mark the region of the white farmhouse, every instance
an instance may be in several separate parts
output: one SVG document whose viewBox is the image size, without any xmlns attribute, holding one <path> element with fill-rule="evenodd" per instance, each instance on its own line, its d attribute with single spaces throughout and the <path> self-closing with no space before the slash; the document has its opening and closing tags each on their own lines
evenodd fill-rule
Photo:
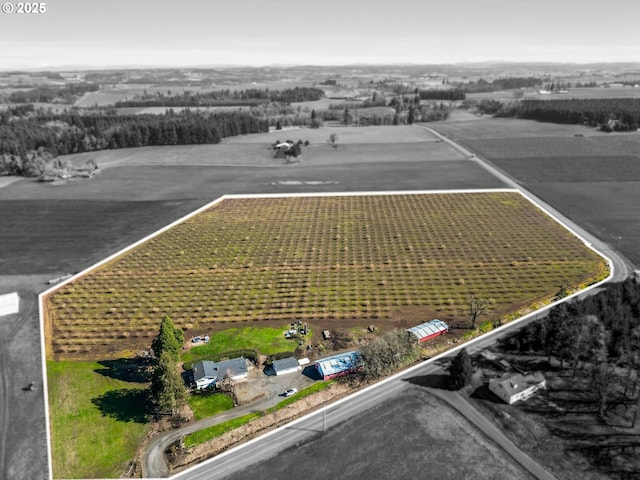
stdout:
<svg viewBox="0 0 640 480">
<path fill-rule="evenodd" d="M 197 389 L 201 389 L 214 387 L 218 381 L 222 380 L 227 376 L 230 380 L 235 381 L 246 379 L 248 375 L 247 361 L 244 357 L 240 357 L 229 360 L 217 362 L 202 360 L 193 364 L 193 379 Z"/>
<path fill-rule="evenodd" d="M 489 381 L 489 390 L 506 403 L 511 404 L 529 398 L 538 390 L 546 388 L 546 381 L 540 372 L 526 375 L 516 374 L 506 375 L 502 377 L 493 379 Z"/>
</svg>

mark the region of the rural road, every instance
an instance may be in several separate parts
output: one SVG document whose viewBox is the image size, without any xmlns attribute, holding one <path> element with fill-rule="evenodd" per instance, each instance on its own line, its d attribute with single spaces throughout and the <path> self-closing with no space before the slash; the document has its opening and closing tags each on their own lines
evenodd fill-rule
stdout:
<svg viewBox="0 0 640 480">
<path fill-rule="evenodd" d="M 7 453 L 7 440 L 12 415 L 10 409 L 9 392 L 19 388 L 11 380 L 13 377 L 8 370 L 8 363 L 6 360 L 9 346 L 25 322 L 30 316 L 37 303 L 34 293 L 23 292 L 19 292 L 20 302 L 20 311 L 16 314 L 0 316 L 0 329 L 2 341 L 0 344 L 0 478 L 8 478 L 7 470 L 8 466 L 6 461 Z"/>
<path fill-rule="evenodd" d="M 443 356 L 438 356 L 404 371 L 313 413 L 221 454 L 199 465 L 172 476 L 172 480 L 218 480 L 243 470 L 248 466 L 270 458 L 282 451 L 312 440 L 321 435 L 326 430 L 353 417 L 364 414 L 369 409 L 402 393 L 406 389 L 414 388 L 411 378 L 435 373 L 442 369 Z M 555 478 L 527 455 L 520 450 L 494 426 L 459 395 L 429 388 L 425 390 L 448 403 L 466 417 L 480 417 L 470 422 L 496 443 L 519 464 L 536 478 L 542 480 L 550 480 Z M 471 353 L 484 349 L 501 335 L 490 334 L 465 345 Z"/>
<path fill-rule="evenodd" d="M 428 391 L 435 396 L 446 402 L 497 444 L 519 464 L 537 479 L 542 480 L 553 480 L 556 478 L 543 468 L 534 460 L 523 452 L 497 428 L 480 412 L 472 405 L 467 400 L 464 395 L 457 392 L 432 388 L 428 388 Z"/>
<path fill-rule="evenodd" d="M 538 205 L 550 214 L 557 220 L 583 239 L 590 245 L 611 260 L 613 271 L 613 275 L 610 281 L 615 282 L 622 281 L 633 274 L 633 267 L 615 248 L 599 239 L 575 223 L 552 206 L 548 204 L 523 187 L 522 185 L 484 159 L 430 127 L 420 126 L 432 134 L 445 142 L 453 148 L 474 161 L 481 167 L 503 182 L 510 188 L 516 189 L 531 201 Z"/>
<path fill-rule="evenodd" d="M 400 394 L 406 389 L 412 388 L 411 378 L 435 373 L 442 369 L 442 364 L 455 355 L 460 348 L 466 348 L 471 355 L 489 347 L 501 337 L 509 333 L 514 329 L 536 320 L 543 314 L 527 315 L 522 319 L 499 328 L 441 355 L 432 358 L 297 420 L 250 441 L 229 450 L 201 464 L 172 476 L 172 480 L 220 480 L 249 466 L 272 457 L 282 451 L 313 439 L 327 429 L 351 418 L 363 414 L 369 409 Z M 505 451 L 537 479 L 552 479 L 553 477 L 534 461 L 520 450 L 495 427 L 485 431 L 484 426 L 491 425 L 487 419 L 476 425 L 484 433 L 501 445 L 512 445 Z M 461 413 L 465 413 L 469 409 L 464 409 Z M 453 407 L 459 406 L 458 401 Z"/>
<path fill-rule="evenodd" d="M 281 393 L 285 390 L 295 387 L 301 389 L 315 382 L 301 373 L 298 374 L 290 374 L 279 377 L 266 377 L 264 383 L 267 396 L 253 403 L 231 409 L 214 416 L 199 420 L 180 428 L 169 431 L 155 438 L 147 445 L 142 454 L 142 468 L 143 476 L 149 478 L 156 478 L 167 477 L 169 472 L 164 455 L 166 448 L 183 436 L 205 428 L 237 418 L 250 413 L 263 411 L 274 406 L 283 400 Z"/>
<path fill-rule="evenodd" d="M 353 417 L 401 392 L 408 384 L 407 380 L 410 376 L 432 374 L 442 367 L 436 363 L 443 360 L 438 356 L 307 416 L 221 454 L 197 466 L 175 475 L 173 479 L 219 479 L 243 469 L 249 465 L 271 457 L 277 453 L 318 436 L 327 428 Z M 613 272 L 611 281 L 621 281 L 628 277 L 633 271 L 629 263 L 612 247 L 598 239 L 528 191 L 514 180 L 470 151 L 428 127 L 423 127 L 499 179 L 511 188 L 516 189 L 533 202 L 538 205 L 611 260 Z M 528 456 L 521 451 L 492 424 L 459 395 L 441 391 L 431 392 L 446 401 L 501 447 L 536 478 L 546 480 L 555 478 Z M 506 325 L 464 345 L 472 353 L 485 349 L 502 336 L 544 316 L 552 306 L 548 306 L 515 322 Z M 461 347 L 447 353 L 452 356 Z"/>
</svg>

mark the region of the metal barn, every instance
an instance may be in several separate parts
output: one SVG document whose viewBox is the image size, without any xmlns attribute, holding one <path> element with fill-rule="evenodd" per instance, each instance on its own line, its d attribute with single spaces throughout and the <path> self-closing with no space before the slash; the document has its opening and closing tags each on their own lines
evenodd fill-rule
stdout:
<svg viewBox="0 0 640 480">
<path fill-rule="evenodd" d="M 351 351 L 318 360 L 315 363 L 315 367 L 322 379 L 326 380 L 338 377 L 358 371 L 362 366 L 362 358 L 359 352 Z"/>
<path fill-rule="evenodd" d="M 436 319 L 427 322 L 407 329 L 407 333 L 408 332 L 413 335 L 417 338 L 419 342 L 423 342 L 448 332 L 449 328 L 447 324 L 443 321 Z"/>
</svg>

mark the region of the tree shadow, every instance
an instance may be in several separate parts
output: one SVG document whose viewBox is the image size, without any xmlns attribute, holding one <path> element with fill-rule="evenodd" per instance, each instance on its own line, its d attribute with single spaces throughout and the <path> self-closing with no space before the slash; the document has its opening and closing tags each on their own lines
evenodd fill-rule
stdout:
<svg viewBox="0 0 640 480">
<path fill-rule="evenodd" d="M 490 391 L 488 383 L 484 383 L 478 387 L 471 393 L 470 397 L 475 399 L 484 400 L 492 403 L 501 404 L 505 403 L 496 395 Z"/>
<path fill-rule="evenodd" d="M 105 368 L 99 368 L 94 371 L 104 376 L 127 382 L 138 383 L 146 383 L 150 381 L 153 362 L 152 358 L 124 358 L 113 360 L 104 360 L 97 362 Z"/>
<path fill-rule="evenodd" d="M 98 407 L 103 416 L 112 418 L 118 421 L 140 423 L 148 423 L 148 397 L 146 389 L 131 388 L 133 389 L 122 389 L 109 391 L 98 397 L 92 399 L 91 402 Z"/>
<path fill-rule="evenodd" d="M 423 387 L 433 388 L 438 389 L 447 390 L 449 389 L 448 384 L 449 374 L 429 374 L 427 375 L 423 375 L 412 377 L 405 379 L 409 383 Z"/>
</svg>

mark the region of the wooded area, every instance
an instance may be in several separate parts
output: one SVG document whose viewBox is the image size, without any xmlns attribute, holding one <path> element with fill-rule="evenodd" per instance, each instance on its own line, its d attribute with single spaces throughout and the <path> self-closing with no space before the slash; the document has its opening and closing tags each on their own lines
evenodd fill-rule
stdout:
<svg viewBox="0 0 640 480">
<path fill-rule="evenodd" d="M 38 168 L 33 168 L 32 162 L 61 155 L 98 150 L 159 145 L 216 144 L 224 137 L 269 131 L 267 121 L 245 112 L 218 112 L 214 113 L 190 111 L 160 115 L 119 115 L 103 111 L 94 111 L 83 113 L 73 110 L 58 114 L 35 109 L 31 105 L 8 109 L 0 113 L 0 171 L 4 170 L 13 175 L 38 175 Z"/>
<path fill-rule="evenodd" d="M 231 89 L 194 93 L 187 91 L 178 95 L 165 94 L 161 92 L 152 94 L 144 93 L 138 98 L 120 101 L 115 104 L 116 107 L 156 107 L 160 106 L 175 107 L 214 106 L 248 106 L 271 102 L 286 103 L 321 100 L 324 96 L 324 91 L 320 89 L 311 87 L 295 87 L 281 90 L 260 89 L 230 90 Z"/>
<path fill-rule="evenodd" d="M 603 418 L 608 404 L 613 399 L 612 391 L 617 380 L 615 372 L 625 371 L 625 378 L 621 380 L 625 382 L 624 395 L 632 404 L 640 400 L 635 398 L 638 382 L 638 372 L 640 368 L 640 287 L 635 279 L 628 279 L 624 282 L 609 285 L 599 293 L 581 300 L 561 304 L 553 308 L 546 318 L 529 325 L 504 341 L 504 348 L 508 350 L 517 350 L 521 352 L 537 352 L 559 360 L 562 368 L 565 364 L 572 369 L 575 377 L 577 370 L 590 372 L 593 393 L 598 397 L 600 414 Z"/>
<path fill-rule="evenodd" d="M 628 131 L 633 131 L 638 129 L 640 125 L 640 98 L 595 98 L 589 99 L 537 100 L 526 100 L 508 107 L 502 112 L 505 116 L 515 116 L 521 118 L 547 122 L 570 124 L 582 124 L 594 127 L 605 126 L 603 130 Z"/>
</svg>

